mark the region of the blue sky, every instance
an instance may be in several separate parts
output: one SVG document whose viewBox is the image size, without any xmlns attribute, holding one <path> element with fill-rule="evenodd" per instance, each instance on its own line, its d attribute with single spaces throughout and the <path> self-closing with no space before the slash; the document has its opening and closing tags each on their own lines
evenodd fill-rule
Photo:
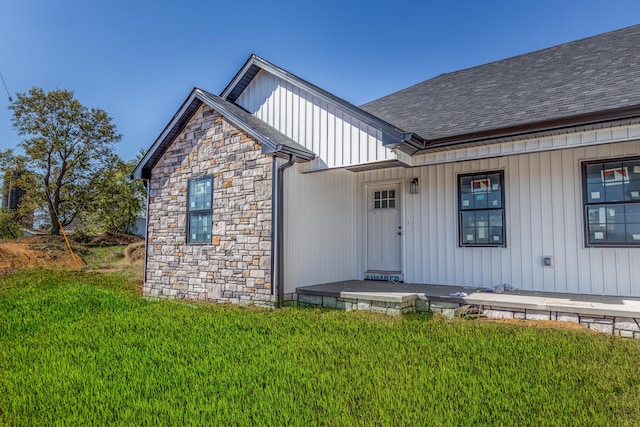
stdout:
<svg viewBox="0 0 640 427">
<path fill-rule="evenodd" d="M 252 52 L 356 105 L 361 104 L 437 75 L 640 23 L 640 2 L 632 0 L 447 1 L 301 1 L 152 1 L 0 0 L 0 70 L 12 96 L 37 85 L 48 91 L 58 88 L 72 90 L 83 105 L 105 109 L 112 117 L 123 137 L 116 151 L 125 161 L 151 145 L 194 86 L 219 94 Z M 20 138 L 12 127 L 6 92 L 0 89 L 0 150 L 17 146 Z"/>
</svg>

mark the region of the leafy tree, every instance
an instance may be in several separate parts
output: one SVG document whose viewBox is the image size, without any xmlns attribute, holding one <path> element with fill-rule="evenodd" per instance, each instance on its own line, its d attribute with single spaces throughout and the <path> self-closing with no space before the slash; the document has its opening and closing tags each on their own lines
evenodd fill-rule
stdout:
<svg viewBox="0 0 640 427">
<path fill-rule="evenodd" d="M 19 164 L 30 172 L 20 185 L 27 190 L 28 195 L 23 203 L 25 209 L 47 206 L 51 234 L 56 235 L 60 233 L 59 221 L 64 227 L 87 211 L 102 189 L 94 186 L 97 177 L 108 172 L 111 166 L 117 163 L 117 157 L 113 153 L 113 144 L 121 138 L 107 113 L 100 109 L 86 107 L 76 100 L 72 91 L 58 89 L 46 93 L 40 88 L 34 87 L 27 93 L 19 93 L 10 108 L 13 112 L 13 124 L 19 134 L 26 137 L 19 145 L 24 151 L 24 155 L 18 156 L 5 152 L 4 155 L 11 155 L 8 161 Z"/>
<path fill-rule="evenodd" d="M 4 210 L 0 210 L 0 239 L 12 239 L 17 238 L 22 236 L 23 234 L 22 228 L 16 220 L 11 212 Z"/>
<path fill-rule="evenodd" d="M 136 159 L 126 162 L 118 159 L 112 167 L 103 174 L 96 176 L 93 185 L 101 190 L 95 197 L 89 219 L 92 226 L 103 232 L 131 233 L 136 221 L 143 212 L 146 192 L 140 182 L 131 180 L 130 175 L 138 162 Z"/>
</svg>

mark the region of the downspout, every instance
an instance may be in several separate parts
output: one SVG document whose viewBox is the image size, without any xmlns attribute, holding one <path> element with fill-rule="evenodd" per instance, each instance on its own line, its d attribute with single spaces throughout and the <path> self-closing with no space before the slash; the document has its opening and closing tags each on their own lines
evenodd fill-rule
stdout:
<svg viewBox="0 0 640 427">
<path fill-rule="evenodd" d="M 289 160 L 277 168 L 277 204 L 276 215 L 277 215 L 276 224 L 276 279 L 278 306 L 281 307 L 284 300 L 284 188 L 283 183 L 284 171 L 294 164 L 294 155 L 290 153 Z"/>
<path fill-rule="evenodd" d="M 150 193 L 150 180 L 144 179 L 142 181 L 143 185 L 146 190 L 146 203 L 145 224 L 145 228 L 144 243 L 145 241 L 144 250 L 144 255 L 143 278 L 143 288 L 146 281 L 147 273 L 148 245 L 149 246 L 148 232 L 149 226 L 149 215 Z"/>
<path fill-rule="evenodd" d="M 275 186 L 277 175 L 277 158 L 274 154 L 272 157 L 272 176 L 271 180 L 272 184 L 271 201 L 271 224 L 272 228 L 271 233 L 271 261 L 270 266 L 271 270 L 271 294 L 273 297 L 276 284 L 275 279 L 276 279 L 275 272 L 275 266 L 276 228 L 276 207 L 277 203 L 276 196 L 276 184 Z"/>
</svg>

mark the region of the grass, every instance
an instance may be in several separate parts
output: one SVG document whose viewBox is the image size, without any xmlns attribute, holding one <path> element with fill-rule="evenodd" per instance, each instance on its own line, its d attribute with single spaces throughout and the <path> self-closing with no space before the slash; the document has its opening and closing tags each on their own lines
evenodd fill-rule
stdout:
<svg viewBox="0 0 640 427">
<path fill-rule="evenodd" d="M 171 301 L 151 302 L 141 299 L 137 286 L 125 274 L 44 271 L 11 274 L 0 279 L 0 424 L 7 425 L 380 425 L 586 425 L 639 425 L 640 411 L 637 398 L 640 393 L 640 342 L 570 330 L 527 328 L 496 323 L 455 320 L 420 315 L 392 318 L 371 313 L 330 311 L 291 308 L 273 311 Z"/>
<path fill-rule="evenodd" d="M 116 271 L 124 274 L 127 279 L 132 281 L 141 280 L 143 271 L 143 260 L 141 259 L 135 261 L 131 261 L 128 255 L 131 249 L 137 246 L 137 244 L 126 246 L 100 246 L 84 247 L 83 258 L 86 264 L 83 269 L 89 271 L 114 272 Z"/>
</svg>

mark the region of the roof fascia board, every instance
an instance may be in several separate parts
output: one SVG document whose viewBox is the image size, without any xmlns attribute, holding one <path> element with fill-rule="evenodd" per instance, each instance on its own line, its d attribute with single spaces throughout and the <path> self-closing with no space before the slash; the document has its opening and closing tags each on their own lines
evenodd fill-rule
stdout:
<svg viewBox="0 0 640 427">
<path fill-rule="evenodd" d="M 248 71 L 258 58 L 255 54 L 251 54 L 250 56 L 244 64 L 227 85 L 220 95 L 221 97 L 226 99 L 230 94 L 236 85 L 241 81 L 243 77 Z"/>
<path fill-rule="evenodd" d="M 220 96 L 226 99 L 231 93 L 236 85 L 239 84 L 244 74 L 248 72 L 251 66 L 255 65 L 264 70 L 286 81 L 302 88 L 311 94 L 331 104 L 337 105 L 343 108 L 351 115 L 361 121 L 381 130 L 383 135 L 382 142 L 383 146 L 395 145 L 404 141 L 410 138 L 410 134 L 367 112 L 354 105 L 287 71 L 255 55 L 253 53 L 241 69 L 227 86 Z"/>
<path fill-rule="evenodd" d="M 431 140 L 427 140 L 427 145 L 422 149 L 414 153 L 417 154 L 437 149 L 444 150 L 448 147 L 454 149 L 463 144 L 475 143 L 488 140 L 511 137 L 518 137 L 534 133 L 559 131 L 563 129 L 601 123 L 611 121 L 629 119 L 636 117 L 640 117 L 640 105 L 634 105 L 634 106 L 595 112 L 538 122 L 531 123 L 467 134 L 458 135 Z"/>
<path fill-rule="evenodd" d="M 158 153 L 158 149 L 164 151 L 167 142 L 166 140 L 173 131 L 178 132 L 177 126 L 182 127 L 188 120 L 195 110 L 205 103 L 218 112 L 237 126 L 259 141 L 263 154 L 272 154 L 283 152 L 290 154 L 294 154 L 299 161 L 311 160 L 315 157 L 314 153 L 307 152 L 275 142 L 249 125 L 236 114 L 197 88 L 194 88 L 190 94 L 138 164 L 130 176 L 134 179 L 148 179 L 149 170 L 162 153 Z M 198 104 L 194 109 L 194 103 Z M 188 113 L 189 117 L 183 117 Z"/>
</svg>

